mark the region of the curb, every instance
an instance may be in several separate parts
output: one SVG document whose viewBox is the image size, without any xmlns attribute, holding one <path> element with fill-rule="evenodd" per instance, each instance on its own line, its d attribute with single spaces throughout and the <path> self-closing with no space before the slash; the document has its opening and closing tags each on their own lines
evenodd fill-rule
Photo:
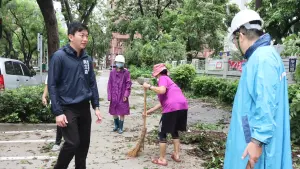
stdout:
<svg viewBox="0 0 300 169">
<path fill-rule="evenodd" d="M 24 131 L 39 130 L 43 130 L 56 129 L 56 126 L 58 126 L 54 123 L 46 124 L 48 123 L 36 124 L 19 123 L 0 123 L 0 132 L 17 131 Z"/>
<path fill-rule="evenodd" d="M 50 127 L 54 127 L 57 125 L 54 123 L 42 123 L 36 124 L 22 123 L 0 123 L 0 127 L 3 126 L 30 126 L 28 127 L 33 126 L 42 127 L 46 126 Z"/>
</svg>

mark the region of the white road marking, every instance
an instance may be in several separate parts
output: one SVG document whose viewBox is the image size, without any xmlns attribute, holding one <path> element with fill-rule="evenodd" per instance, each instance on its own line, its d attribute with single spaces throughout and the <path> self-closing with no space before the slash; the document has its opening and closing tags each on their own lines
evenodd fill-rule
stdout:
<svg viewBox="0 0 300 169">
<path fill-rule="evenodd" d="M 13 143 L 34 143 L 45 142 L 43 143 L 51 142 L 55 142 L 55 140 L 11 140 L 7 141 L 0 141 L 0 144 Z"/>
<path fill-rule="evenodd" d="M 7 134 L 13 134 L 24 133 L 28 133 L 43 132 L 47 132 L 45 133 L 50 132 L 54 132 L 54 130 L 30 130 L 26 131 L 4 131 L 0 133 Z"/>
<path fill-rule="evenodd" d="M 0 161 L 8 161 L 23 160 L 40 160 L 53 159 L 57 159 L 57 157 L 53 156 L 28 156 L 24 157 L 0 157 Z"/>
</svg>

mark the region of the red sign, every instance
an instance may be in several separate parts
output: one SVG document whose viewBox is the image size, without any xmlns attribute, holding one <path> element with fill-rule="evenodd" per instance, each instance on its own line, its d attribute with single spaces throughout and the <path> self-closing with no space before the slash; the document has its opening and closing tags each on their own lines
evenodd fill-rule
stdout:
<svg viewBox="0 0 300 169">
<path fill-rule="evenodd" d="M 229 63 L 230 68 L 238 70 L 241 72 L 242 72 L 242 64 L 246 61 L 242 60 L 244 61 L 234 61 L 228 60 L 228 65 Z"/>
</svg>

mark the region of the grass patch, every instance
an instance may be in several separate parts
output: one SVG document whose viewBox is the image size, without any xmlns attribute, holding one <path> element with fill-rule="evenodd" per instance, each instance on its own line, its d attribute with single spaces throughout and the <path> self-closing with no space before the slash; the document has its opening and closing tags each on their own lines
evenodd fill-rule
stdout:
<svg viewBox="0 0 300 169">
<path fill-rule="evenodd" d="M 186 132 L 180 133 L 180 139 L 182 144 L 189 144 L 198 145 L 193 149 L 188 151 L 188 154 L 200 157 L 206 162 L 203 164 L 205 168 L 223 168 L 223 163 L 225 151 L 226 135 L 224 132 L 220 131 L 223 127 L 221 124 L 210 124 L 198 123 L 190 127 L 190 132 Z M 158 130 L 156 129 L 149 132 L 146 139 L 149 144 L 158 144 Z M 172 144 L 172 139 L 170 135 L 168 135 L 167 140 L 168 144 Z"/>
</svg>

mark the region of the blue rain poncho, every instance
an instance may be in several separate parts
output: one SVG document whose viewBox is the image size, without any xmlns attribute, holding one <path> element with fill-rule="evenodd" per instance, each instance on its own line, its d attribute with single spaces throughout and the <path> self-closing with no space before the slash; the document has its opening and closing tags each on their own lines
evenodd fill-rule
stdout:
<svg viewBox="0 0 300 169">
<path fill-rule="evenodd" d="M 254 138 L 264 143 L 262 154 L 256 164 L 254 169 L 292 169 L 291 147 L 290 138 L 290 121 L 288 95 L 288 88 L 285 69 L 281 58 L 274 48 L 270 44 L 271 38 L 269 34 L 265 34 L 258 39 L 247 51 L 245 57 L 249 60 L 243 66 L 240 80 L 234 102 L 230 127 L 227 139 L 224 165 L 224 169 L 245 169 L 249 159 L 249 155 L 244 159 L 241 158 L 248 143 Z"/>
</svg>

